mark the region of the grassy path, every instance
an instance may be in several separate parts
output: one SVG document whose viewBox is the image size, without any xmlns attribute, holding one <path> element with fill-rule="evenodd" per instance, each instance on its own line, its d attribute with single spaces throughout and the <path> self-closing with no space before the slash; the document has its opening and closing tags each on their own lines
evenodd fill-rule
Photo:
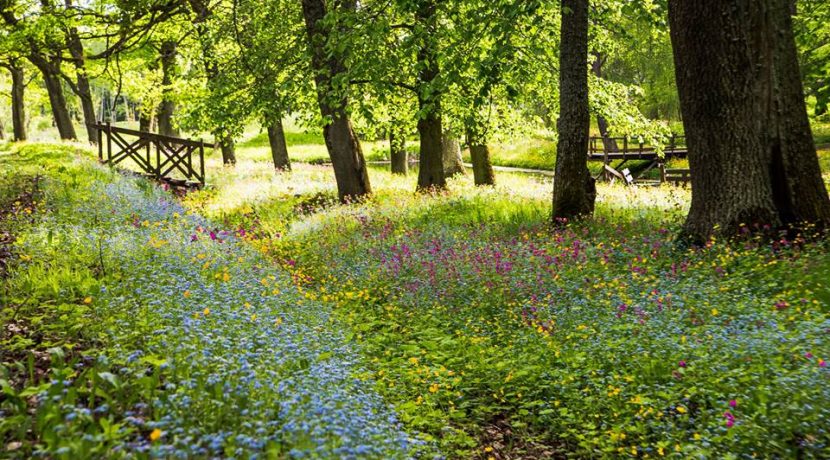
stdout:
<svg viewBox="0 0 830 460">
<path fill-rule="evenodd" d="M 24 330 L 37 330 L 34 322 L 63 322 L 64 334 L 53 332 L 49 376 L 37 377 L 8 364 L 0 382 L 6 397 L 0 404 L 0 434 L 6 443 L 13 442 L 9 453 L 22 457 L 39 453 L 55 458 L 79 458 L 91 456 L 250 456 L 310 458 L 401 458 L 409 456 L 423 444 L 402 430 L 396 418 L 367 382 L 354 378 L 362 369 L 358 358 L 324 305 L 304 298 L 284 273 L 267 263 L 235 235 L 215 230 L 208 221 L 187 212 L 152 185 L 118 176 L 79 159 L 69 164 L 51 152 L 2 153 L 0 163 L 6 171 L 28 165 L 45 167 L 43 210 L 34 223 L 16 227 L 19 261 L 8 281 L 9 302 L 23 302 L 23 322 L 14 323 Z M 34 420 L 25 421 L 28 409 L 36 412 Z"/>
</svg>

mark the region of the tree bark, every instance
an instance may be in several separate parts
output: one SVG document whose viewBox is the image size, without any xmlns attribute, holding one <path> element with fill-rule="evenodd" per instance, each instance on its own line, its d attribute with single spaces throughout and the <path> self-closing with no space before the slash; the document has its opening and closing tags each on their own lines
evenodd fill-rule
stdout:
<svg viewBox="0 0 830 460">
<path fill-rule="evenodd" d="M 718 2 L 694 2 L 671 0 L 669 12 L 677 81 L 692 173 L 692 203 L 683 231 L 694 240 L 703 241 L 713 233 L 736 234 L 743 225 L 767 225 L 773 228 L 808 222 L 823 226 L 830 224 L 830 200 L 823 182 L 807 116 L 792 29 L 789 0 L 733 0 Z"/>
<path fill-rule="evenodd" d="M 608 122 L 602 115 L 598 114 L 596 116 L 598 127 L 603 144 L 604 150 L 606 152 L 615 152 L 619 150 L 616 141 L 610 136 Z M 592 71 L 597 78 L 602 78 L 602 67 L 606 58 L 599 53 L 594 53 L 595 58 L 592 64 Z"/>
<path fill-rule="evenodd" d="M 77 137 L 68 108 L 61 81 L 57 73 L 47 59 L 38 53 L 32 52 L 27 58 L 39 69 L 42 74 L 49 98 L 54 121 L 55 125 L 58 129 L 60 138 L 64 140 L 76 140 Z"/>
<path fill-rule="evenodd" d="M 76 91 L 81 103 L 83 118 L 87 134 L 88 141 L 92 144 L 97 144 L 97 133 L 93 126 L 96 122 L 94 103 L 85 64 L 85 58 L 83 45 L 79 36 L 77 28 L 71 27 L 66 31 L 67 43 L 67 47 L 71 55 L 76 72 Z M 66 0 L 65 3 L 68 9 L 72 6 L 71 0 Z"/>
<path fill-rule="evenodd" d="M 318 102 L 321 114 L 327 121 L 323 129 L 324 137 L 335 174 L 340 200 L 344 202 L 370 194 L 371 187 L 361 146 L 346 109 L 348 102 L 347 97 L 332 91 L 333 81 L 346 72 L 344 59 L 327 51 L 326 43 L 330 37 L 330 31 L 324 23 L 327 12 L 326 0 L 301 0 L 315 78 Z M 354 0 L 350 0 L 339 4 L 338 8 L 348 11 L 356 7 Z"/>
<path fill-rule="evenodd" d="M 202 58 L 209 91 L 213 91 L 216 81 L 219 76 L 219 68 L 215 59 L 215 50 L 213 45 L 210 41 L 208 26 L 207 22 L 212 13 L 207 0 L 189 0 L 189 4 L 192 10 L 196 15 L 195 22 L 195 26 L 202 52 Z M 213 131 L 216 141 L 220 146 L 224 165 L 228 166 L 232 166 L 236 164 L 235 150 L 235 143 L 233 137 L 223 130 L 218 129 Z"/>
<path fill-rule="evenodd" d="M 472 129 L 468 128 L 466 133 L 468 144 L 469 145 L 475 185 L 494 185 L 495 179 L 490 157 L 490 152 L 486 140 L 481 136 L 476 135 Z"/>
<path fill-rule="evenodd" d="M 457 174 L 465 174 L 459 139 L 446 132 L 442 134 L 442 159 L 445 177 L 451 177 Z"/>
<path fill-rule="evenodd" d="M 407 175 L 408 171 L 408 156 L 405 144 L 405 132 L 393 126 L 390 130 L 389 140 L 390 142 L 390 149 L 391 171 L 394 174 Z"/>
<path fill-rule="evenodd" d="M 558 138 L 554 183 L 552 215 L 554 219 L 572 218 L 593 213 L 596 194 L 595 183 L 587 168 L 587 158 L 590 118 L 588 105 L 587 64 L 588 32 L 588 0 L 562 0 L 562 12 L 560 58 L 560 113 L 558 121 Z"/>
<path fill-rule="evenodd" d="M 177 43 L 172 40 L 166 40 L 161 44 L 160 57 L 162 73 L 162 99 L 157 112 L 159 134 L 170 136 L 179 136 L 178 130 L 173 124 L 172 120 L 175 109 L 175 103 L 172 99 L 172 91 L 171 87 L 176 70 Z"/>
<path fill-rule="evenodd" d="M 277 118 L 274 122 L 269 125 L 267 129 L 270 147 L 274 166 L 277 171 L 290 171 L 291 167 L 283 125 L 281 118 Z"/>
<path fill-rule="evenodd" d="M 427 191 L 436 188 L 446 188 L 446 182 L 443 162 L 441 104 L 440 93 L 434 87 L 440 71 L 436 49 L 437 7 L 434 0 L 421 0 L 415 16 L 416 22 L 424 25 L 424 34 L 421 38 L 422 42 L 417 55 L 419 74 L 417 90 L 420 116 L 417 124 L 420 140 L 418 190 Z"/>
<path fill-rule="evenodd" d="M 12 89 L 11 93 L 12 107 L 12 113 L 13 135 L 15 141 L 24 141 L 27 139 L 25 114 L 25 104 L 24 93 L 25 89 L 24 70 L 17 63 L 12 62 L 9 67 L 12 78 Z"/>
</svg>

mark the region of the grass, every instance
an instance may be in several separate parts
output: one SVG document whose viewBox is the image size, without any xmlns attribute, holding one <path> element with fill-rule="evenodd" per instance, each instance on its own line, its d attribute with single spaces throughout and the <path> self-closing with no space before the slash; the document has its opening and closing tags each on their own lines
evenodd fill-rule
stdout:
<svg viewBox="0 0 830 460">
<path fill-rule="evenodd" d="M 3 328 L 27 331 L 3 343 L 12 353 L 4 356 L 1 437 L 20 458 L 35 453 L 55 457 L 130 455 L 244 456 L 255 453 L 289 458 L 319 448 L 318 457 L 338 457 L 347 453 L 374 458 L 432 454 L 436 449 L 451 458 L 821 457 L 830 437 L 826 429 L 830 348 L 824 339 L 830 315 L 830 248 L 826 239 L 811 241 L 781 237 L 773 243 L 749 237 L 688 249 L 674 240 L 691 198 L 686 188 L 599 185 L 596 219 L 549 227 L 551 181 L 546 177 L 498 172 L 496 188 L 474 188 L 469 176 L 452 178 L 446 194 L 414 194 L 416 178 L 372 168 L 373 198 L 349 205 L 337 205 L 331 167 L 300 163 L 289 173 L 275 174 L 265 158 L 244 154 L 234 169 L 223 168 L 215 155 L 207 163 L 211 186 L 178 202 L 143 180 L 122 178 L 92 164 L 87 150 L 55 145 L 31 145 L 0 153 L 0 168 L 10 183 L 0 201 L 17 202 L 33 176 L 43 175 L 45 183 L 29 212 L 19 205 L 2 226 L 16 236 L 3 303 L 21 306 L 12 321 L 4 308 Z M 348 417 L 369 413 L 384 415 L 355 422 Z M 30 394 L 43 394 L 38 405 L 26 400 Z"/>
</svg>

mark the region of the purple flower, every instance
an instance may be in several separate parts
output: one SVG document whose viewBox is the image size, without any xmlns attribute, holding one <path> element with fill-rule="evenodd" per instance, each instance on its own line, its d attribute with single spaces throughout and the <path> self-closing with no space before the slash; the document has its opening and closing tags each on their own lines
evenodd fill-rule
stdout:
<svg viewBox="0 0 830 460">
<path fill-rule="evenodd" d="M 685 360 L 680 360 L 678 364 L 680 368 L 686 368 L 687 364 Z"/>
<path fill-rule="evenodd" d="M 735 408 L 737 405 L 737 401 L 734 399 L 733 399 L 729 401 L 729 405 L 731 408 Z"/>
</svg>

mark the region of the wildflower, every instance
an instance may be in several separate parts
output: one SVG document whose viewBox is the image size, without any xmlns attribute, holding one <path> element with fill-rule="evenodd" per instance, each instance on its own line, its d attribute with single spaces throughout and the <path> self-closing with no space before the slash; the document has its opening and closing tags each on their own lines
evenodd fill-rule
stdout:
<svg viewBox="0 0 830 460">
<path fill-rule="evenodd" d="M 183 295 L 185 298 L 189 298 L 191 295 L 191 294 L 189 290 L 185 290 L 183 294 Z"/>
<path fill-rule="evenodd" d="M 711 311 L 712 316 L 716 316 L 720 313 L 719 312 L 718 310 L 713 308 Z"/>
<path fill-rule="evenodd" d="M 783 310 L 789 307 L 789 305 L 786 301 L 782 300 L 778 300 L 774 305 L 775 309 L 778 310 Z"/>
<path fill-rule="evenodd" d="M 687 409 L 683 406 L 677 406 L 676 408 L 677 412 L 681 414 L 685 414 L 687 411 Z"/>
<path fill-rule="evenodd" d="M 87 297 L 84 298 L 83 303 L 88 305 L 92 303 L 92 297 L 87 296 Z"/>
<path fill-rule="evenodd" d="M 820 368 L 821 367 L 826 367 L 827 364 L 825 360 L 821 359 L 820 359 L 818 364 Z"/>
<path fill-rule="evenodd" d="M 210 309 L 206 307 L 203 311 L 204 316 L 208 316 L 210 313 Z"/>
<path fill-rule="evenodd" d="M 256 313 L 251 315 L 251 320 L 252 322 L 256 321 L 257 317 Z"/>
<path fill-rule="evenodd" d="M 156 441 L 161 437 L 162 433 L 161 429 L 156 428 L 150 433 L 149 438 L 151 442 L 155 442 Z"/>
<path fill-rule="evenodd" d="M 730 407 L 735 408 L 737 405 L 737 401 L 734 399 L 733 399 L 729 401 L 729 405 Z"/>
<path fill-rule="evenodd" d="M 225 272 L 222 276 L 223 281 L 227 282 L 228 281 L 230 280 L 230 276 L 229 273 Z"/>
<path fill-rule="evenodd" d="M 735 421 L 735 417 L 734 416 L 730 411 L 727 411 L 723 414 L 726 419 L 726 424 L 727 428 L 732 428 L 730 427 L 734 426 Z"/>
<path fill-rule="evenodd" d="M 493 451 L 493 447 L 489 446 L 488 446 L 484 448 L 484 451 L 489 453 Z"/>
<path fill-rule="evenodd" d="M 437 384 L 432 384 L 429 389 L 430 393 L 436 393 L 439 389 L 439 385 Z"/>
<path fill-rule="evenodd" d="M 808 353 L 804 353 L 806 354 L 804 355 L 806 359 L 811 359 L 813 356 L 813 354 L 809 352 L 806 352 Z"/>
<path fill-rule="evenodd" d="M 686 368 L 687 366 L 687 364 L 685 360 L 680 360 L 678 364 L 680 368 Z"/>
</svg>

